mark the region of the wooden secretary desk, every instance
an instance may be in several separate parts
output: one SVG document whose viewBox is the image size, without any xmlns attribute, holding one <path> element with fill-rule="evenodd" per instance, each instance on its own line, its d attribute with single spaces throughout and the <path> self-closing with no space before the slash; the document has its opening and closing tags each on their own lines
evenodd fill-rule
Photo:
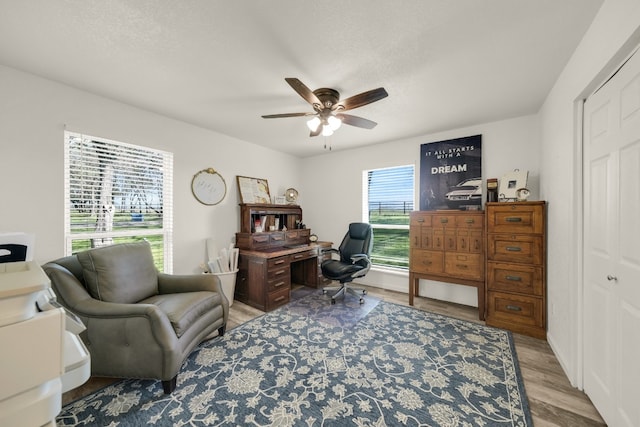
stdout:
<svg viewBox="0 0 640 427">
<path fill-rule="evenodd" d="M 331 242 L 309 242 L 311 230 L 297 228 L 302 222 L 302 209 L 297 205 L 241 204 L 241 230 L 236 235 L 236 246 L 240 249 L 238 271 L 236 279 L 235 298 L 240 301 L 263 311 L 270 311 L 289 302 L 292 282 L 316 288 L 329 283 L 322 275 L 320 268 L 322 260 L 327 259 L 331 254 L 323 254 L 322 249 L 331 247 Z M 260 224 L 265 231 L 256 231 L 256 224 Z"/>
</svg>

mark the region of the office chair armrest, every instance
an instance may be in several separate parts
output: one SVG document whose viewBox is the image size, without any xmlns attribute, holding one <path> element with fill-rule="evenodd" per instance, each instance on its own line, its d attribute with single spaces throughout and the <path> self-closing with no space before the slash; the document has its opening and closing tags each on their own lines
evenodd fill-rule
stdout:
<svg viewBox="0 0 640 427">
<path fill-rule="evenodd" d="M 367 260 L 365 261 L 369 262 L 369 256 L 366 254 L 355 254 L 350 257 L 352 263 L 355 263 L 362 260 Z"/>
<path fill-rule="evenodd" d="M 327 253 L 332 255 L 335 254 L 340 255 L 340 253 L 338 249 L 332 248 L 324 248 L 322 249 L 321 250 L 321 254 L 327 254 Z"/>
</svg>

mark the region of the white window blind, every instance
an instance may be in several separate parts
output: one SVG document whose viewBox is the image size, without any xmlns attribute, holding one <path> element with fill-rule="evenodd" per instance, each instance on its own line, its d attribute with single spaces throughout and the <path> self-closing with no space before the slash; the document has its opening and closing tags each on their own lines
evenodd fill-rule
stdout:
<svg viewBox="0 0 640 427">
<path fill-rule="evenodd" d="M 374 243 L 372 255 L 372 261 L 374 265 L 407 269 L 409 252 L 409 214 L 414 208 L 414 165 L 408 165 L 402 166 L 381 169 L 369 170 L 364 172 L 365 185 L 365 200 L 363 205 L 364 221 L 369 222 L 374 229 Z"/>
<path fill-rule="evenodd" d="M 71 132 L 65 132 L 65 220 L 66 254 L 72 254 L 89 248 L 124 242 L 130 242 L 145 239 L 151 244 L 155 262 L 160 271 L 171 272 L 172 268 L 173 157 L 171 153 Z"/>
</svg>

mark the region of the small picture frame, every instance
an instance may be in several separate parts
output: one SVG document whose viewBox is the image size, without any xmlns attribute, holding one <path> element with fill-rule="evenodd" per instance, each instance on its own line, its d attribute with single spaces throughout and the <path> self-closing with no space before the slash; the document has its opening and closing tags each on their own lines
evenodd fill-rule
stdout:
<svg viewBox="0 0 640 427">
<path fill-rule="evenodd" d="M 241 176 L 237 176 L 237 183 L 240 196 L 240 202 L 243 204 L 251 203 L 258 204 L 270 204 L 271 200 L 268 183 L 266 179 Z"/>
<path fill-rule="evenodd" d="M 504 175 L 499 181 L 498 198 L 500 202 L 516 201 L 518 199 L 517 195 L 517 191 L 522 188 L 527 188 L 528 171 L 521 171 L 515 168 L 515 170 Z"/>
</svg>

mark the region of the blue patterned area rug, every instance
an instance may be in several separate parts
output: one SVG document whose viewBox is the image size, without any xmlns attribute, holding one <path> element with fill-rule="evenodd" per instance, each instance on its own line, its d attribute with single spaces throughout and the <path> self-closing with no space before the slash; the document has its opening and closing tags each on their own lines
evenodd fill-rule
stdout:
<svg viewBox="0 0 640 427">
<path fill-rule="evenodd" d="M 105 426 L 264 426 L 268 425 L 287 426 L 529 426 L 533 425 L 510 332 L 434 314 L 368 297 L 362 306 L 353 298 L 331 305 L 328 296 L 315 292 L 227 332 L 225 336 L 201 344 L 189 357 L 178 376 L 178 388 L 170 395 L 164 395 L 160 381 L 140 380 L 123 380 L 64 407 L 56 420 L 59 426 L 76 425 Z"/>
</svg>

